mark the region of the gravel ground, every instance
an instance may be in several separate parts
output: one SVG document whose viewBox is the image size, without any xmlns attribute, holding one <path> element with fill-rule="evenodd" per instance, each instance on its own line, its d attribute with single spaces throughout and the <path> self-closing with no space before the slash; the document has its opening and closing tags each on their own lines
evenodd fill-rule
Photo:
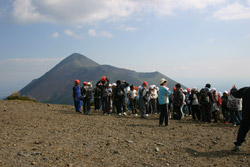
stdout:
<svg viewBox="0 0 250 167">
<path fill-rule="evenodd" d="M 158 115 L 150 115 L 147 120 L 139 117 L 129 116 L 124 116 L 120 117 L 114 114 L 107 116 L 103 116 L 101 111 L 92 111 L 90 115 L 75 114 L 73 106 L 67 105 L 58 105 L 19 101 L 0 101 L 0 166 L 13 167 L 39 166 L 44 167 L 51 166 L 74 167 L 97 166 L 117 166 L 130 167 L 134 166 L 160 167 L 169 166 L 178 167 L 211 166 L 236 167 L 240 166 L 245 167 L 250 166 L 250 143 L 248 134 L 246 141 L 239 152 L 232 151 L 234 141 L 239 127 L 234 127 L 230 125 L 225 125 L 221 123 L 202 123 L 186 118 L 180 121 L 170 120 L 169 126 L 158 127 Z"/>
</svg>

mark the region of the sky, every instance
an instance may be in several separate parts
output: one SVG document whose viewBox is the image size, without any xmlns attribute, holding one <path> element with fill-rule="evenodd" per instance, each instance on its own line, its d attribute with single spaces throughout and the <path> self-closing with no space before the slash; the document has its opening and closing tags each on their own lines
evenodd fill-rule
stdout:
<svg viewBox="0 0 250 167">
<path fill-rule="evenodd" d="M 238 88 L 245 86 L 249 86 L 250 80 L 249 74 L 250 68 L 250 0 L 131 0 L 6 0 L 1 0 L 0 5 L 0 97 L 6 96 L 22 88 L 34 79 L 38 78 L 44 74 L 66 57 L 73 53 L 79 53 L 84 55 L 100 64 L 107 64 L 140 72 L 151 72 L 158 71 L 190 88 L 195 87 L 202 88 L 207 82 L 220 91 L 229 90 L 235 83 Z"/>
</svg>

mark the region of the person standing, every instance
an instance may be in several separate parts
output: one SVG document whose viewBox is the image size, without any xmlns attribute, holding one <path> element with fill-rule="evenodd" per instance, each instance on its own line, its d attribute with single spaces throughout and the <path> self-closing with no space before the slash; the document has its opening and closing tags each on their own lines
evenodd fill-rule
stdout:
<svg viewBox="0 0 250 167">
<path fill-rule="evenodd" d="M 176 89 L 174 92 L 173 97 L 173 113 L 174 111 L 173 119 L 180 120 L 181 120 L 181 119 L 183 116 L 181 109 L 182 109 L 184 100 L 183 93 L 181 90 L 181 84 L 178 83 L 175 85 Z"/>
<path fill-rule="evenodd" d="M 116 88 L 114 90 L 114 98 L 116 106 L 117 113 L 120 117 L 122 114 L 121 109 L 123 104 L 124 104 L 125 97 L 125 93 L 124 88 L 125 88 L 130 84 L 126 83 L 123 79 L 122 81 L 118 80 L 116 82 L 117 87 L 116 85 Z"/>
<path fill-rule="evenodd" d="M 190 94 L 189 98 L 191 106 L 192 116 L 192 117 L 195 121 L 197 117 L 198 120 L 201 120 L 201 115 L 199 107 L 199 99 L 198 88 L 192 88 L 191 92 L 191 96 Z"/>
<path fill-rule="evenodd" d="M 79 80 L 75 80 L 75 86 L 73 88 L 73 95 L 74 101 L 75 111 L 81 113 L 81 92 L 80 85 L 79 87 L 80 82 Z"/>
<path fill-rule="evenodd" d="M 83 87 L 81 89 L 81 94 L 83 98 L 83 113 L 85 114 L 89 114 L 90 110 L 90 101 L 92 97 L 92 92 L 91 87 L 92 89 L 92 84 L 89 82 L 83 82 Z"/>
<path fill-rule="evenodd" d="M 95 87 L 93 91 L 94 93 L 94 98 L 95 110 L 100 110 L 100 104 L 101 92 L 100 88 L 96 86 L 96 89 Z"/>
<path fill-rule="evenodd" d="M 158 98 L 160 114 L 159 121 L 159 125 L 162 126 L 164 121 L 165 121 L 165 126 L 168 126 L 168 105 L 169 101 L 168 96 L 172 95 L 171 94 L 171 92 L 167 89 L 167 85 L 168 81 L 166 79 L 162 78 L 161 80 L 160 78 L 160 86 L 158 94 Z"/>
<path fill-rule="evenodd" d="M 211 110 L 213 102 L 212 97 L 212 95 L 210 91 L 211 86 L 210 84 L 206 84 L 205 88 L 201 89 L 199 94 L 200 96 L 199 95 L 200 101 L 199 99 L 201 106 L 201 118 L 203 122 L 209 122 L 210 124 L 211 120 Z"/>
<path fill-rule="evenodd" d="M 132 113 L 135 117 L 137 114 L 137 106 L 136 108 L 137 103 L 137 99 L 136 99 L 138 94 L 137 93 L 136 89 L 135 91 L 135 86 L 133 85 L 130 86 L 130 91 L 128 92 L 129 104 L 131 108 L 132 112 Z"/>
<path fill-rule="evenodd" d="M 156 114 L 157 112 L 157 101 L 156 101 L 158 97 L 158 93 L 156 89 L 156 86 L 154 85 L 153 84 L 150 88 L 150 106 L 149 104 L 150 108 L 151 114 Z"/>
<path fill-rule="evenodd" d="M 148 84 L 145 80 L 142 85 L 142 87 L 139 91 L 139 105 L 141 114 L 141 118 L 146 118 L 146 105 L 148 100 L 147 97 L 147 88 Z"/>
<path fill-rule="evenodd" d="M 109 86 L 109 81 L 107 77 L 105 76 L 104 76 L 96 83 L 96 87 L 99 87 L 101 91 L 101 99 L 102 105 L 103 115 L 108 115 L 106 114 L 110 115 L 109 100 L 108 96 L 109 94 L 108 90 Z"/>
<path fill-rule="evenodd" d="M 221 99 L 222 99 L 222 108 L 221 106 L 223 116 L 224 118 L 224 124 L 227 125 L 230 119 L 229 116 L 230 111 L 227 105 L 228 103 L 228 92 L 226 91 L 224 91 L 223 95 Z"/>
<path fill-rule="evenodd" d="M 250 87 L 245 87 L 243 88 L 242 88 L 237 91 L 232 92 L 233 96 L 236 98 L 241 98 L 243 99 L 242 110 L 242 122 L 241 122 L 237 137 L 237 141 L 233 143 L 235 144 L 234 150 L 237 151 L 238 151 L 240 146 L 241 146 L 245 139 L 247 133 L 248 133 L 250 126 Z"/>
</svg>

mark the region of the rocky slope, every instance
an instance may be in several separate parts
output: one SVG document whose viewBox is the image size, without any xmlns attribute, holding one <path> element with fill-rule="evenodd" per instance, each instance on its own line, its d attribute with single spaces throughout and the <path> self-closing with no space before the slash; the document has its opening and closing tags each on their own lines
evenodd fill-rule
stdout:
<svg viewBox="0 0 250 167">
<path fill-rule="evenodd" d="M 92 111 L 91 115 L 75 114 L 73 106 L 67 105 L 55 105 L 30 102 L 12 101 L 0 101 L 0 165 L 5 167 L 28 166 L 37 166 L 41 167 L 50 166 L 80 167 L 89 166 L 116 166 L 161 167 L 166 166 L 181 167 L 219 166 L 227 167 L 238 166 L 250 166 L 250 146 L 249 133 L 240 152 L 232 152 L 233 144 L 237 133 L 238 127 L 226 126 L 221 123 L 213 124 L 200 123 L 189 118 L 179 121 L 170 120 L 170 125 L 167 127 L 158 127 L 158 115 L 153 115 L 146 119 L 141 119 L 138 117 L 127 116 L 120 117 L 114 114 L 110 116 L 103 116 L 100 111 Z"/>
</svg>

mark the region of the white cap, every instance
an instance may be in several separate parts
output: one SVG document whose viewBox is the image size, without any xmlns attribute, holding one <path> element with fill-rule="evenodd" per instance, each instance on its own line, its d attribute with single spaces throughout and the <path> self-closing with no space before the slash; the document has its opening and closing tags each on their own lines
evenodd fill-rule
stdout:
<svg viewBox="0 0 250 167">
<path fill-rule="evenodd" d="M 160 84 L 165 83 L 163 82 L 167 82 L 168 81 L 164 78 L 161 78 L 160 80 Z"/>
<path fill-rule="evenodd" d="M 109 84 L 109 88 L 110 87 L 113 85 Z"/>
<path fill-rule="evenodd" d="M 117 84 L 115 83 L 113 83 L 112 86 L 117 86 Z"/>
<path fill-rule="evenodd" d="M 225 90 L 226 91 L 222 92 L 228 94 L 229 92 Z"/>
<path fill-rule="evenodd" d="M 212 92 L 216 92 L 216 88 L 212 88 L 211 90 Z"/>
</svg>

